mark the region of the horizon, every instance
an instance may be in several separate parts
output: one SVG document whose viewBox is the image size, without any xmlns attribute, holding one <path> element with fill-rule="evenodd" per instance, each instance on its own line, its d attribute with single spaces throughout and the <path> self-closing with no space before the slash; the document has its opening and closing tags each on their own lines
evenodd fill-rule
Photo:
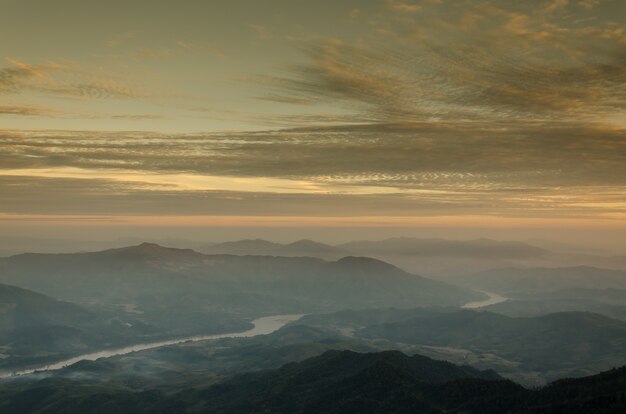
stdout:
<svg viewBox="0 0 626 414">
<path fill-rule="evenodd" d="M 344 231 L 334 234 L 326 229 L 307 235 L 307 229 L 297 228 L 286 231 L 277 231 L 274 227 L 269 233 L 264 229 L 216 232 L 203 230 L 199 233 L 188 233 L 184 228 L 174 233 L 170 231 L 139 235 L 135 229 L 125 235 L 105 235 L 95 238 L 92 230 L 89 237 L 82 231 L 77 234 L 65 234 L 60 238 L 55 231 L 44 237 L 40 232 L 34 235 L 26 235 L 21 231 L 13 235 L 7 234 L 0 235 L 0 258 L 6 250 L 16 254 L 22 253 L 59 252 L 68 253 L 79 252 L 81 243 L 90 243 L 106 248 L 129 246 L 138 243 L 153 243 L 168 247 L 193 249 L 194 246 L 245 241 L 254 241 L 261 240 L 284 245 L 302 241 L 311 241 L 332 246 L 336 246 L 355 241 L 382 241 L 394 239 L 425 240 L 437 240 L 467 242 L 485 240 L 499 242 L 517 242 L 556 251 L 574 251 L 594 253 L 602 255 L 624 255 L 621 233 L 617 232 L 615 239 L 607 239 L 606 234 L 598 235 L 597 241 L 589 242 L 588 232 L 578 239 L 565 235 L 561 237 L 542 237 L 544 233 L 539 231 L 513 238 L 509 229 L 499 233 L 480 231 L 472 231 L 466 234 L 452 233 L 448 231 L 419 232 L 400 232 L 390 229 L 369 231 L 365 229 L 357 229 L 348 235 Z M 41 243 L 54 243 L 61 242 L 69 245 L 43 247 Z"/>
</svg>

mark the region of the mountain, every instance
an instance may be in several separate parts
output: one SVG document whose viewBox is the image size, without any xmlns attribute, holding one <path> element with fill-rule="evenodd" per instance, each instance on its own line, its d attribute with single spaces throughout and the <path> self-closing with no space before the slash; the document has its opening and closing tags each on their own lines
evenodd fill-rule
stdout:
<svg viewBox="0 0 626 414">
<path fill-rule="evenodd" d="M 521 401 L 520 399 L 510 414 L 537 413 L 555 414 L 560 413 L 616 414 L 626 412 L 626 407 L 626 367 L 617 368 L 596 375 L 574 379 L 565 379 L 559 380 L 535 392 L 527 393 Z"/>
<path fill-rule="evenodd" d="M 456 282 L 453 278 L 459 275 L 466 275 L 492 269 L 515 267 L 521 268 L 544 267 L 587 266 L 611 269 L 626 270 L 626 261 L 624 256 L 605 256 L 598 252 L 591 252 L 553 251 L 547 246 L 536 245 L 515 241 L 500 241 L 488 239 L 462 240 L 450 240 L 435 238 L 421 238 L 400 237 L 377 241 L 355 241 L 335 246 L 356 255 L 360 255 L 377 258 L 391 263 L 411 272 L 417 272 L 431 278 Z"/>
<path fill-rule="evenodd" d="M 76 354 L 93 348 L 191 335 L 243 331 L 250 327 L 250 320 L 260 315 L 330 311 L 346 307 L 360 308 L 384 306 L 412 307 L 438 304 L 457 305 L 480 298 L 481 294 L 407 273 L 386 263 L 374 259 L 350 257 L 333 262 L 304 257 L 206 255 L 187 249 L 172 249 L 149 243 L 90 253 L 64 254 L 22 254 L 0 260 L 0 281 L 88 307 L 99 315 L 90 326 L 57 323 L 54 328 L 30 329 L 29 339 L 11 351 L 0 351 L 11 356 L 12 365 L 31 364 L 41 360 L 32 358 L 42 355 L 46 361 Z M 67 338 L 69 344 L 63 348 L 57 337 Z M 23 319 L 28 313 L 20 308 L 18 316 Z"/>
<path fill-rule="evenodd" d="M 152 349 L 116 357 L 90 361 L 83 361 L 58 371 L 37 375 L 61 378 L 79 378 L 98 383 L 117 381 L 127 384 L 134 389 L 168 386 L 193 382 L 197 385 L 207 386 L 236 374 L 267 369 L 276 369 L 287 363 L 301 361 L 321 354 L 328 350 L 352 350 L 360 352 L 372 352 L 391 348 L 382 348 L 361 339 L 342 336 L 330 330 L 302 325 L 288 325 L 270 334 L 247 338 L 227 338 L 211 341 L 184 342 L 180 344 Z"/>
<path fill-rule="evenodd" d="M 87 382 L 55 378 L 14 387 L 0 387 L 0 410 L 6 414 L 35 412 L 48 413 L 56 412 L 73 413 L 114 412 L 123 413 L 207 412 L 216 413 L 350 413 L 413 412 L 442 413 L 435 407 L 441 403 L 430 395 L 433 390 L 447 387 L 457 381 L 471 381 L 473 387 L 482 386 L 492 391 L 505 389 L 510 393 L 523 392 L 521 387 L 501 379 L 494 372 L 483 372 L 467 367 L 460 367 L 419 356 L 410 357 L 398 352 L 388 352 L 361 354 L 349 351 L 330 351 L 299 363 L 288 364 L 279 369 L 241 375 L 220 384 L 205 388 L 180 384 L 172 387 L 134 391 L 120 384 L 94 385 Z"/>
<path fill-rule="evenodd" d="M 483 372 L 467 367 L 461 367 L 419 356 L 409 357 L 397 351 L 363 354 L 347 351 L 330 351 L 299 363 L 285 365 L 279 370 L 241 376 L 198 393 L 205 402 L 203 408 L 206 412 L 225 413 L 271 412 L 276 413 L 361 413 L 415 412 L 440 413 L 439 402 L 421 394 L 427 394 L 447 383 L 466 380 L 476 380 L 477 384 L 489 384 L 495 389 L 502 387 L 515 391 L 522 388 L 504 381 L 493 372 Z"/>
<path fill-rule="evenodd" d="M 35 292 L 4 284 L 0 284 L 0 344 L 9 348 L 9 354 L 12 349 L 23 345 L 29 335 L 36 335 L 42 339 L 47 336 L 49 340 L 61 342 L 63 334 L 67 334 L 73 327 L 93 322 L 97 317 L 80 306 L 70 303 L 56 300 L 50 297 Z M 50 335 L 55 335 L 55 330 L 62 330 L 66 331 L 61 335 L 50 339 Z"/>
<path fill-rule="evenodd" d="M 626 410 L 626 392 L 623 385 L 626 380 L 626 367 L 585 378 L 559 381 L 539 390 L 529 391 L 512 382 L 501 379 L 492 373 L 435 361 L 418 355 L 411 357 L 392 351 L 368 354 L 358 354 L 348 351 L 330 351 L 320 356 L 295 364 L 287 365 L 278 370 L 238 377 L 200 392 L 197 399 L 206 401 L 201 407 L 208 412 L 233 414 L 252 412 L 289 413 L 438 413 L 514 414 L 529 413 L 597 413 L 616 414 Z"/>
<path fill-rule="evenodd" d="M 609 317 L 626 321 L 626 289 L 589 289 L 574 288 L 529 295 L 525 295 L 483 308 L 487 310 L 512 316 L 538 316 L 556 312 L 577 311 L 586 311 L 601 314 Z"/>
<path fill-rule="evenodd" d="M 120 319 L 113 313 L 105 312 L 59 300 L 31 291 L 12 286 L 0 284 L 0 349 L 3 356 L 0 360 L 0 370 L 15 367 L 42 363 L 61 359 L 91 350 L 121 345 L 140 338 L 150 332 L 148 328 L 133 320 L 134 325 Z"/>
<path fill-rule="evenodd" d="M 581 312 L 565 312 L 533 317 L 512 317 L 484 311 L 432 308 L 420 309 L 378 309 L 341 311 L 333 313 L 305 316 L 295 323 L 346 333 L 356 339 L 368 339 L 374 344 L 402 346 L 405 352 L 418 353 L 434 358 L 447 360 L 456 363 L 467 363 L 483 369 L 493 369 L 505 376 L 527 385 L 538 385 L 561 377 L 590 375 L 617 366 L 626 365 L 626 322 L 591 313 Z"/>
<path fill-rule="evenodd" d="M 571 288 L 569 289 L 550 291 L 539 294 L 534 294 L 530 297 L 547 301 L 570 300 L 595 301 L 602 303 L 614 305 L 626 305 L 626 289 L 604 288 Z"/>
<path fill-rule="evenodd" d="M 381 254 L 427 256 L 465 256 L 477 258 L 495 258 L 502 259 L 537 257 L 548 253 L 545 249 L 514 241 L 498 241 L 487 239 L 479 239 L 466 241 L 441 239 L 437 238 L 424 239 L 400 237 L 376 241 L 355 241 L 339 245 L 343 249 L 365 255 Z"/>
<path fill-rule="evenodd" d="M 609 288 L 626 289 L 626 271 L 603 269 L 586 266 L 575 266 L 577 267 L 553 268 L 506 268 L 489 270 L 469 275 L 458 277 L 455 281 L 466 286 L 496 292 L 508 296 L 516 296 L 533 295 L 570 289 L 605 289 Z"/>
<path fill-rule="evenodd" d="M 349 257 L 329 262 L 317 258 L 297 257 L 206 255 L 187 249 L 171 249 L 147 243 L 141 245 L 90 253 L 68 254 L 23 254 L 0 260 L 0 280 L 14 285 L 37 290 L 59 298 L 76 301 L 95 301 L 108 304 L 125 304 L 145 313 L 157 309 L 162 314 L 185 308 L 215 312 L 235 312 L 255 316 L 261 313 L 308 312 L 313 310 L 388 306 L 409 307 L 439 304 L 444 305 L 457 305 L 480 298 L 482 294 L 407 273 L 396 267 L 375 259 L 359 257 Z"/>
<path fill-rule="evenodd" d="M 0 257 L 5 257 L 25 253 L 23 252 L 59 253 L 88 252 L 122 247 L 140 243 L 145 241 L 134 237 L 127 237 L 108 240 L 70 239 L 58 239 L 35 237 L 4 237 L 0 236 Z M 152 242 L 173 247 L 184 248 L 194 248 L 207 244 L 191 240 L 172 238 L 161 238 L 159 239 L 151 239 Z"/>
<path fill-rule="evenodd" d="M 99 258 L 113 258 L 129 260 L 140 260 L 147 261 L 156 260 L 160 262 L 173 262 L 177 263 L 184 262 L 188 262 L 197 263 L 203 261 L 203 255 L 190 249 L 185 249 L 164 247 L 157 244 L 144 242 L 136 246 L 132 246 L 106 250 L 99 252 L 83 255 L 87 260 L 91 260 Z"/>
<path fill-rule="evenodd" d="M 366 327 L 354 333 L 357 337 L 383 339 L 394 342 L 446 349 L 466 350 L 482 358 L 481 366 L 493 368 L 505 373 L 519 374 L 515 377 L 522 381 L 521 373 L 530 378 L 534 375 L 550 380 L 567 376 L 579 376 L 586 375 L 626 364 L 626 322 L 591 313 L 579 312 L 566 312 L 528 318 L 514 318 L 489 312 L 464 311 L 451 312 L 431 312 L 405 321 L 385 323 Z"/>
<path fill-rule="evenodd" d="M 296 363 L 287 364 L 278 369 L 240 375 L 209 387 L 195 386 L 191 383 L 135 390 L 122 383 L 93 384 L 86 380 L 53 378 L 32 382 L 24 381 L 0 385 L 0 410 L 7 414 L 42 413 L 88 414 L 105 412 L 128 413 L 200 413 L 209 412 L 217 414 L 260 413 L 289 414 L 344 414 L 413 413 L 442 414 L 446 413 L 487 414 L 559 413 L 614 414 L 626 411 L 626 367 L 609 371 L 590 377 L 558 381 L 538 390 L 528 390 L 489 371 L 479 371 L 470 367 L 458 366 L 417 355 L 410 357 L 395 351 L 361 354 L 349 351 L 328 351 L 322 355 Z"/>
<path fill-rule="evenodd" d="M 221 243 L 203 247 L 199 250 L 207 254 L 255 255 L 263 255 L 292 257 L 305 256 L 336 260 L 349 254 L 349 252 L 333 246 L 306 239 L 300 240 L 287 244 L 282 244 L 260 239 L 246 239 L 244 240 Z"/>
<path fill-rule="evenodd" d="M 455 275 L 466 274 L 499 267 L 524 266 L 536 266 L 551 263 L 555 260 L 555 255 L 550 251 L 526 243 L 513 241 L 499 241 L 488 239 L 464 240 L 449 240 L 437 238 L 421 238 L 399 237 L 376 241 L 354 241 L 336 246 L 355 255 L 360 255 L 377 258 L 394 264 L 410 272 L 417 272 L 428 277 L 444 280 Z"/>
<path fill-rule="evenodd" d="M 225 242 L 207 246 L 203 246 L 200 250 L 205 253 L 210 254 L 221 254 L 244 255 L 275 255 L 275 252 L 279 250 L 283 245 L 265 240 L 261 239 L 247 239 L 243 240 L 229 242 Z"/>
<path fill-rule="evenodd" d="M 334 258 L 339 258 L 350 254 L 346 251 L 336 247 L 306 239 L 304 239 L 289 244 L 283 245 L 278 253 L 283 256 L 309 256 L 329 259 Z"/>
</svg>

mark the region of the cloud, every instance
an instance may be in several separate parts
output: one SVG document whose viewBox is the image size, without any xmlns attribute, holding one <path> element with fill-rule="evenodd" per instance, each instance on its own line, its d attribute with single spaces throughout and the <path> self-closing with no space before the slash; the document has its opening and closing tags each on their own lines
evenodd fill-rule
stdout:
<svg viewBox="0 0 626 414">
<path fill-rule="evenodd" d="M 469 2 L 460 1 L 443 5 L 431 2 L 419 3 L 424 8 L 417 14 L 379 18 L 374 32 L 367 42 L 350 43 L 339 39 L 321 39 L 307 43 L 300 49 L 308 56 L 309 64 L 291 66 L 289 75 L 265 83 L 269 90 L 267 99 L 286 102 L 311 102 L 335 105 L 346 111 L 352 111 L 357 118 L 367 117 L 376 122 L 421 121 L 432 119 L 454 120 L 483 119 L 523 123 L 529 120 L 577 120 L 584 118 L 593 122 L 626 113 L 626 32 L 598 14 L 595 20 L 581 24 L 577 14 L 565 15 L 555 12 L 569 6 L 567 1 L 557 0 L 549 3 L 541 11 L 532 5 L 494 1 Z"/>
<path fill-rule="evenodd" d="M 31 105 L 0 105 L 0 115 L 6 115 L 29 116 L 44 116 L 48 117 L 60 115 L 61 111 L 60 111 L 49 108 L 42 107 Z"/>
<path fill-rule="evenodd" d="M 270 32 L 265 26 L 256 24 L 248 24 L 247 26 L 254 30 L 260 39 L 265 40 L 266 40 L 272 37 Z"/>
<path fill-rule="evenodd" d="M 146 98 L 151 95 L 136 85 L 132 85 L 117 76 L 99 74 L 95 71 L 89 71 L 73 65 L 50 62 L 42 64 L 31 64 L 13 59 L 7 59 L 10 66 L 0 69 L 0 94 L 10 94 L 14 95 L 28 92 L 49 95 L 78 97 L 83 98 L 106 99 Z"/>
<path fill-rule="evenodd" d="M 401 79 L 396 72 L 384 64 L 386 56 L 351 46 L 338 39 L 326 39 L 318 43 L 306 45 L 303 49 L 311 59 L 312 64 L 293 66 L 291 70 L 293 77 L 281 79 L 277 78 L 271 79 L 266 84 L 276 88 L 265 98 L 279 102 L 322 103 L 332 99 L 342 105 L 356 105 L 359 110 L 366 111 L 372 120 L 388 120 L 395 117 L 402 117 L 408 113 L 404 109 Z"/>
<path fill-rule="evenodd" d="M 317 128 L 302 128 L 293 130 L 194 135 L 164 135 L 152 133 L 45 132 L 19 133 L 5 131 L 0 134 L 0 163 L 7 168 L 71 167 L 82 168 L 121 168 L 162 173 L 188 173 L 224 176 L 256 177 L 260 176 L 293 179 L 320 179 L 366 185 L 387 185 L 402 188 L 418 188 L 431 185 L 500 187 L 598 185 L 626 185 L 625 176 L 614 173 L 623 163 L 625 129 L 606 125 L 536 123 L 512 130 L 507 124 L 476 123 L 472 125 L 437 122 L 386 124 Z"/>
<path fill-rule="evenodd" d="M 157 120 L 168 119 L 166 115 L 148 114 L 110 114 L 99 112 L 90 112 L 82 111 L 74 112 L 57 110 L 52 108 L 33 105 L 0 105 L 0 115 L 40 117 L 53 118 L 63 118 L 72 119 L 76 118 L 91 119 L 114 119 L 137 120 Z"/>
<path fill-rule="evenodd" d="M 117 119 L 136 120 L 157 120 L 168 119 L 168 117 L 164 115 L 148 114 L 120 114 L 118 115 L 111 115 L 112 120 L 113 119 Z"/>
<path fill-rule="evenodd" d="M 553 0 L 549 3 L 545 9 L 545 12 L 550 13 L 563 9 L 567 7 L 569 3 L 569 0 Z"/>
<path fill-rule="evenodd" d="M 9 94 L 20 93 L 29 82 L 37 82 L 47 77 L 50 72 L 60 71 L 64 68 L 59 65 L 50 63 L 42 65 L 29 65 L 19 61 L 10 59 L 7 59 L 11 66 L 1 69 L 0 70 L 0 93 Z"/>
<path fill-rule="evenodd" d="M 176 42 L 176 46 L 181 50 L 193 53 L 207 53 L 220 60 L 224 60 L 228 59 L 227 54 L 222 50 L 214 45 L 200 44 L 180 40 Z"/>
<path fill-rule="evenodd" d="M 400 0 L 385 0 L 387 7 L 394 12 L 399 13 L 414 13 L 420 10 L 421 6 L 417 4 L 406 1 Z"/>
<path fill-rule="evenodd" d="M 272 127 L 300 127 L 280 130 L 202 134 L 127 133 L 0 130 L 0 191 L 3 208 L 13 211 L 41 212 L 58 200 L 58 212 L 114 212 L 273 214 L 350 214 L 425 215 L 441 213 L 547 217 L 564 216 L 624 217 L 626 213 L 626 176 L 623 172 L 626 150 L 626 31 L 604 14 L 605 3 L 594 8 L 597 2 L 460 0 L 453 2 L 384 2 L 375 17 L 363 6 L 357 24 L 370 29 L 355 41 L 332 38 L 310 38 L 297 45 L 305 60 L 287 67 L 283 75 L 257 77 L 268 92 L 258 98 L 293 107 L 283 113 L 247 114 L 248 118 Z M 0 94 L 38 93 L 66 97 L 142 99 L 153 95 L 123 76 L 100 72 L 91 73 L 70 63 L 44 62 L 36 65 L 13 60 L 0 73 Z M 176 46 L 146 50 L 142 58 L 169 57 L 199 49 L 193 44 L 179 41 Z M 44 107 L 3 105 L 0 112 L 33 116 L 44 113 Z M 89 114 L 117 119 L 163 119 L 159 114 Z M 199 104 L 182 107 L 195 112 L 216 112 Z M 265 27 L 249 26 L 261 37 L 270 36 Z"/>
<path fill-rule="evenodd" d="M 313 214 L 330 215 L 353 214 L 418 215 L 441 214 L 491 214 L 524 217 L 623 216 L 626 212 L 626 176 L 615 172 L 623 170 L 626 128 L 610 124 L 535 122 L 516 128 L 504 123 L 463 123 L 430 121 L 388 124 L 372 124 L 301 128 L 281 131 L 173 135 L 152 133 L 126 132 L 0 131 L 0 176 L 3 211 L 40 213 L 52 207 L 77 213 L 142 213 L 205 214 Z"/>
<path fill-rule="evenodd" d="M 600 4 L 601 0 L 581 0 L 577 3 L 582 7 L 587 9 L 591 9 L 599 4 Z"/>
<path fill-rule="evenodd" d="M 623 199 L 609 190 L 591 193 L 584 187 L 569 191 L 551 191 L 539 190 L 523 193 L 513 191 L 501 192 L 424 192 L 420 194 L 397 193 L 393 194 L 347 194 L 327 193 L 317 194 L 301 192 L 285 193 L 268 192 L 210 191 L 173 191 L 155 186 L 147 189 L 134 182 L 112 181 L 105 179 L 83 179 L 53 178 L 42 176 L 0 176 L 0 191 L 3 195 L 2 214 L 86 214 L 116 216 L 125 214 L 158 215 L 210 215 L 330 217 L 387 216 L 404 217 L 398 222 L 406 224 L 409 217 L 487 215 L 491 216 L 561 218 L 565 217 L 582 218 L 623 217 L 626 211 Z"/>
<path fill-rule="evenodd" d="M 137 36 L 137 33 L 133 31 L 125 31 L 127 32 L 120 33 L 115 35 L 105 42 L 105 45 L 110 48 L 116 48 L 126 43 Z"/>
</svg>

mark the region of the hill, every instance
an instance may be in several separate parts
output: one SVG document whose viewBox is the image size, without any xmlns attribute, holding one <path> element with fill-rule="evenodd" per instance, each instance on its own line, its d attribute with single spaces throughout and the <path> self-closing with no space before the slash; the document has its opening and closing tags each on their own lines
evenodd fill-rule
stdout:
<svg viewBox="0 0 626 414">
<path fill-rule="evenodd" d="M 115 314 L 62 301 L 31 291 L 12 286 L 0 284 L 0 351 L 4 355 L 0 360 L 0 370 L 7 370 L 13 367 L 37 364 L 60 359 L 91 350 L 124 344 L 133 339 L 138 340 L 150 331 L 138 323 L 134 326 L 115 317 Z"/>
<path fill-rule="evenodd" d="M 463 241 L 459 240 L 450 240 L 435 238 L 424 239 L 401 237 L 375 241 L 354 241 L 337 246 L 346 250 L 368 255 L 377 254 L 409 255 L 420 256 L 463 256 L 495 258 L 525 258 L 546 255 L 547 250 L 524 243 L 513 241 L 499 241 L 487 239 L 480 239 Z"/>
<path fill-rule="evenodd" d="M 81 305 L 58 302 L 33 294 L 28 306 L 16 306 L 10 302 L 0 309 L 8 314 L 1 324 L 6 325 L 6 335 L 1 353 L 10 357 L 2 360 L 4 364 L 21 365 L 70 357 L 82 352 L 135 342 L 202 334 L 242 331 L 250 327 L 250 320 L 262 315 L 330 311 L 348 307 L 357 308 L 386 306 L 409 307 L 441 304 L 457 305 L 480 298 L 480 294 L 408 273 L 379 260 L 357 257 L 347 257 L 331 263 L 317 258 L 257 256 L 205 255 L 188 249 L 172 249 L 149 243 L 97 252 L 69 254 L 24 254 L 0 259 L 0 281 Z M 16 330 L 7 326 L 19 320 L 22 327 Z M 63 307 L 67 308 L 63 318 L 56 316 Z M 80 323 L 76 319 L 81 315 L 90 319 Z M 41 302 L 37 307 L 35 297 Z"/>
<path fill-rule="evenodd" d="M 322 258 L 331 260 L 335 260 L 349 254 L 349 252 L 334 246 L 306 239 L 300 240 L 287 244 L 276 243 L 261 239 L 246 239 L 238 241 L 227 242 L 201 247 L 200 249 L 203 253 L 210 254 L 254 255 L 263 255 L 293 257 L 305 256 Z"/>
<path fill-rule="evenodd" d="M 509 296 L 535 295 L 550 292 L 572 289 L 605 289 L 609 288 L 626 289 L 626 271 L 605 269 L 586 266 L 577 266 L 573 267 L 549 268 L 503 268 L 489 270 L 457 278 L 457 282 L 464 285 L 495 292 Z"/>
<path fill-rule="evenodd" d="M 349 351 L 328 351 L 322 355 L 296 363 L 287 364 L 278 369 L 240 375 L 210 387 L 194 387 L 189 384 L 135 391 L 120 383 L 92 384 L 86 381 L 56 378 L 33 382 L 22 382 L 0 386 L 0 410 L 4 413 L 78 413 L 85 414 L 106 412 L 129 413 L 216 413 L 335 414 L 414 413 L 441 414 L 445 413 L 488 414 L 557 413 L 616 414 L 626 410 L 626 368 L 612 370 L 590 377 L 558 381 L 540 390 L 528 390 L 491 372 L 434 360 L 418 355 L 410 357 L 395 351 L 361 354 Z"/>
<path fill-rule="evenodd" d="M 445 313 L 431 313 L 408 320 L 371 326 L 359 330 L 355 335 L 367 338 L 380 338 L 394 342 L 449 349 L 462 349 L 480 355 L 484 365 L 506 373 L 525 373 L 530 376 L 535 373 L 548 380 L 569 376 L 579 376 L 586 375 L 626 364 L 626 323 L 596 314 L 581 312 L 566 312 L 528 318 L 513 318 L 488 312 L 460 311 Z"/>
<path fill-rule="evenodd" d="M 262 313 L 287 313 L 351 307 L 356 308 L 383 306 L 413 307 L 437 304 L 456 305 L 481 298 L 482 294 L 408 273 L 381 261 L 362 257 L 349 257 L 330 262 L 315 258 L 258 256 L 206 255 L 190 250 L 165 248 L 154 244 L 145 243 L 141 245 L 92 253 L 62 254 L 24 254 L 0 260 L 0 280 L 14 285 L 37 290 L 66 300 L 127 304 L 138 307 L 143 313 L 153 311 L 155 307 L 162 313 L 184 307 L 213 312 L 235 312 L 251 315 Z"/>
<path fill-rule="evenodd" d="M 588 289 L 574 288 L 548 292 L 532 295 L 525 295 L 486 307 L 487 310 L 512 316 L 536 316 L 559 312 L 574 311 L 586 311 L 601 314 L 609 317 L 626 321 L 626 289 Z"/>
<path fill-rule="evenodd" d="M 565 312 L 533 317 L 513 317 L 482 311 L 447 309 L 373 310 L 342 311 L 325 315 L 308 315 L 296 323 L 349 333 L 355 338 L 367 339 L 373 342 L 409 346 L 406 350 L 457 363 L 467 363 L 477 367 L 494 369 L 503 375 L 529 385 L 541 384 L 558 378 L 589 375 L 626 364 L 626 322 L 591 313 L 581 312 Z"/>
</svg>

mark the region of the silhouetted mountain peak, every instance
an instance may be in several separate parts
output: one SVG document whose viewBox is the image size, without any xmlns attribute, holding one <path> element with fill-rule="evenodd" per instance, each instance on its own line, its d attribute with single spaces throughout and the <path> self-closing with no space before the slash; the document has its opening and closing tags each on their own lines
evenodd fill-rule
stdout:
<svg viewBox="0 0 626 414">
<path fill-rule="evenodd" d="M 246 239 L 235 241 L 219 243 L 213 247 L 226 246 L 236 246 L 255 247 L 259 246 L 268 247 L 273 247 L 280 246 L 280 244 L 263 239 L 258 238 L 254 239 Z"/>
<path fill-rule="evenodd" d="M 548 252 L 544 249 L 521 242 L 509 241 L 500 241 L 488 239 L 462 240 L 450 240 L 438 238 L 423 238 L 398 237 L 377 241 L 355 241 L 343 244 L 337 247 L 367 255 L 372 254 L 415 255 L 454 256 L 497 257 L 531 257 L 540 256 Z"/>
<path fill-rule="evenodd" d="M 99 254 L 121 258 L 130 259 L 136 259 L 140 260 L 145 259 L 154 259 L 165 260 L 199 258 L 203 256 L 202 254 L 190 249 L 182 249 L 165 247 L 155 243 L 145 242 L 138 245 L 125 247 L 116 249 L 109 249 L 95 254 Z"/>
<path fill-rule="evenodd" d="M 147 251 L 164 249 L 164 247 L 158 244 L 149 242 L 144 242 L 136 246 L 136 249 L 146 250 Z"/>
<path fill-rule="evenodd" d="M 281 244 L 258 238 L 256 239 L 245 239 L 236 241 L 232 241 L 220 243 L 207 247 L 202 251 L 211 254 L 223 254 L 246 255 L 269 255 L 274 254 L 274 252 L 282 247 Z"/>
<path fill-rule="evenodd" d="M 308 239 L 302 239 L 285 245 L 285 247 L 289 247 L 310 248 L 314 248 L 333 249 L 333 247 L 323 243 L 318 242 Z"/>
<path fill-rule="evenodd" d="M 405 273 L 405 272 L 393 265 L 378 259 L 373 258 L 369 257 L 353 256 L 346 256 L 333 263 L 336 265 L 342 267 L 347 267 L 355 269 L 361 269 L 375 272 L 388 271 L 395 272 L 393 273 L 400 272 Z"/>
</svg>

